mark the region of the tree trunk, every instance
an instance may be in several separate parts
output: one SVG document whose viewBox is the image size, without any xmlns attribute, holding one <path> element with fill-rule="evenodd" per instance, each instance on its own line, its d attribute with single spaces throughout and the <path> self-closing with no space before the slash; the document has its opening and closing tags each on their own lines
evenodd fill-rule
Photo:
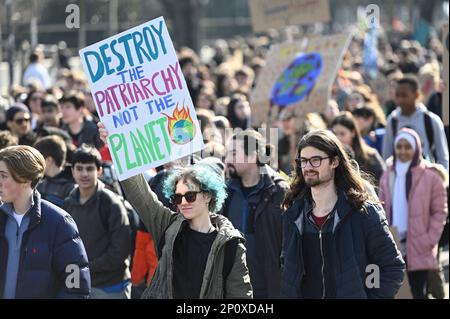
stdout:
<svg viewBox="0 0 450 319">
<path fill-rule="evenodd" d="M 176 47 L 187 46 L 198 52 L 200 45 L 200 20 L 202 16 L 203 5 L 201 4 L 199 0 L 186 0 L 182 1 L 170 0 L 160 0 L 163 7 L 172 26 L 171 35 Z"/>
</svg>

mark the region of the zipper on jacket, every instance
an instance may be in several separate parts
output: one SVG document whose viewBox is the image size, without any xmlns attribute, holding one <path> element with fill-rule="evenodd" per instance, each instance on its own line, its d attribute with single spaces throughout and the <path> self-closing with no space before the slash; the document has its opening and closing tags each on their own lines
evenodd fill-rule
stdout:
<svg viewBox="0 0 450 319">
<path fill-rule="evenodd" d="M 322 298 L 320 299 L 325 299 L 326 288 L 325 287 L 325 279 L 324 275 L 325 261 L 323 249 L 322 229 L 323 229 L 333 213 L 333 210 L 328 216 L 321 228 L 320 228 L 313 222 L 307 218 L 319 232 L 319 239 L 320 251 L 322 262 L 321 270 L 322 280 L 322 285 L 323 289 L 322 294 Z M 311 212 L 312 214 L 312 209 Z"/>
<path fill-rule="evenodd" d="M 322 299 L 325 299 L 325 284 L 324 269 L 325 265 L 324 258 L 323 249 L 322 232 L 322 228 L 321 230 L 320 228 L 319 233 L 320 250 L 322 262 L 321 270 L 322 278 L 322 285 L 323 289 L 322 294 Z"/>
</svg>

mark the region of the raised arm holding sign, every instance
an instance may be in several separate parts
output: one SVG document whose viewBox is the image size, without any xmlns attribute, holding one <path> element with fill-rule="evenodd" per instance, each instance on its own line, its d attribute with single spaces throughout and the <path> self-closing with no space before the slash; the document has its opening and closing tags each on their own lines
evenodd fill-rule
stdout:
<svg viewBox="0 0 450 319">
<path fill-rule="evenodd" d="M 123 180 L 122 184 L 126 197 L 136 210 L 154 240 L 159 257 L 159 262 L 150 285 L 143 294 L 143 298 L 172 298 L 193 299 L 212 298 L 216 299 L 231 298 L 252 298 L 253 294 L 247 267 L 242 235 L 225 216 L 216 213 L 222 208 L 226 195 L 224 179 L 208 166 L 200 163 L 190 167 L 173 170 L 164 183 L 164 193 L 177 207 L 178 213 L 173 212 L 162 204 L 149 186 L 142 174 Z M 108 141 L 108 132 L 103 124 L 99 122 L 99 133 L 103 141 Z"/>
</svg>

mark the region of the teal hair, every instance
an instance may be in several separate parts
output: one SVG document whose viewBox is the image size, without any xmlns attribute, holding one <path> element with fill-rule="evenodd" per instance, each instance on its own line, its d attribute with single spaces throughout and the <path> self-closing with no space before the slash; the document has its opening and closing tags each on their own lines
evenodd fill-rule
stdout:
<svg viewBox="0 0 450 319">
<path fill-rule="evenodd" d="M 170 200 L 175 191 L 177 183 L 181 180 L 190 180 L 199 186 L 200 190 L 211 195 L 211 200 L 209 206 L 209 210 L 214 213 L 220 211 L 227 196 L 227 193 L 225 189 L 225 184 L 222 177 L 210 168 L 204 165 L 195 164 L 195 165 L 185 168 L 177 168 L 173 170 L 165 180 L 163 184 L 163 192 L 166 198 Z"/>
</svg>

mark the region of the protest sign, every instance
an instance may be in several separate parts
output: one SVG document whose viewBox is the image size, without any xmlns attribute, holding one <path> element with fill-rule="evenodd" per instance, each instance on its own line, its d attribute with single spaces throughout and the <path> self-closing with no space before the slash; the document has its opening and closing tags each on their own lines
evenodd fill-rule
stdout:
<svg viewBox="0 0 450 319">
<path fill-rule="evenodd" d="M 120 181 L 149 169 L 199 151 L 203 148 L 203 139 L 189 92 L 163 17 L 159 17 L 153 20 L 123 32 L 80 50 L 81 60 L 90 85 L 92 94 L 100 119 L 109 131 L 108 144 Z"/>
<path fill-rule="evenodd" d="M 443 103 L 443 121 L 445 125 L 449 125 L 449 24 L 445 24 L 443 31 L 443 43 L 444 47 L 443 66 L 443 78 L 444 82 Z"/>
<path fill-rule="evenodd" d="M 269 28 L 280 28 L 291 25 L 301 24 L 309 24 L 319 22 L 326 22 L 330 21 L 331 17 L 330 13 L 329 0 L 251 0 L 249 2 L 253 28 L 254 32 L 261 32 L 266 30 Z"/>
<path fill-rule="evenodd" d="M 351 39 L 350 35 L 335 35 L 331 36 L 319 37 L 292 42 L 286 42 L 280 45 L 275 45 L 271 47 L 267 55 L 267 64 L 262 70 L 251 96 L 253 122 L 256 126 L 265 123 L 269 124 L 275 121 L 280 111 L 285 108 L 292 108 L 297 117 L 302 117 L 309 112 L 320 112 L 325 109 L 331 94 L 331 88 L 345 51 Z"/>
</svg>

